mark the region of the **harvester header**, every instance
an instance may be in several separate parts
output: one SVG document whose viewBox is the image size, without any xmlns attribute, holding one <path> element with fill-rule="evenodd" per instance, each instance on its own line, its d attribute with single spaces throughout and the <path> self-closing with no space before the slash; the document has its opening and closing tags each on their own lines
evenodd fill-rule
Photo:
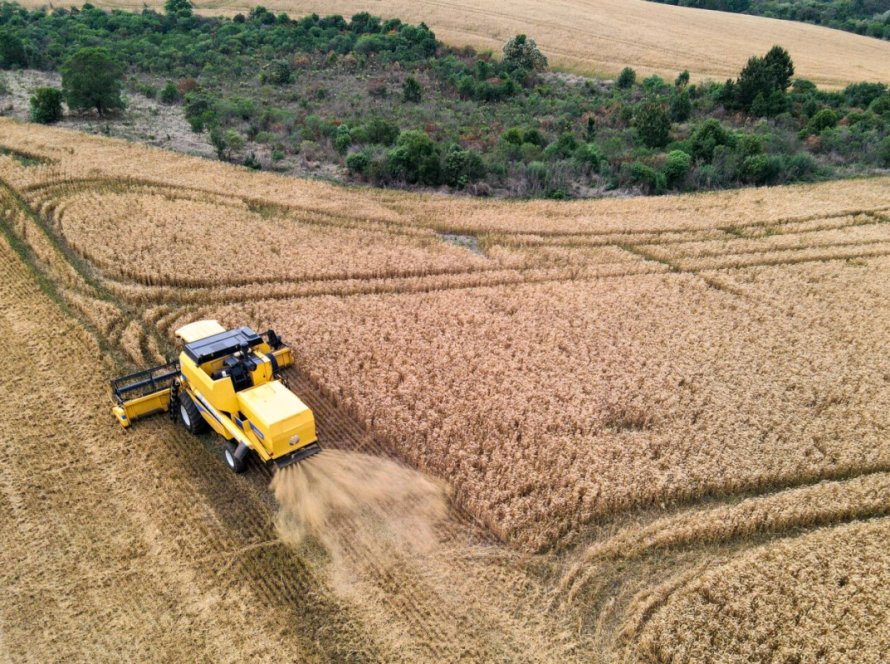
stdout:
<svg viewBox="0 0 890 664">
<path fill-rule="evenodd" d="M 319 452 L 313 412 L 282 382 L 280 371 L 294 363 L 292 352 L 272 329 L 260 334 L 248 327 L 227 330 L 214 320 L 202 320 L 180 327 L 175 334 L 183 344 L 178 360 L 130 374 L 111 381 L 113 413 L 124 428 L 129 428 L 132 422 L 156 413 L 168 412 L 173 420 L 181 422 L 193 435 L 212 429 L 225 439 L 224 458 L 233 471 L 242 472 L 246 466 L 246 457 L 252 450 L 264 461 L 283 467 Z"/>
</svg>

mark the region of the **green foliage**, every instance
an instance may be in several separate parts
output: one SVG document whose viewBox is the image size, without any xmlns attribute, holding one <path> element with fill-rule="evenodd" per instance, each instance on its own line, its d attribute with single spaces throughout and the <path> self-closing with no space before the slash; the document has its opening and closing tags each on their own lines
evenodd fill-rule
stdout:
<svg viewBox="0 0 890 664">
<path fill-rule="evenodd" d="M 431 185 L 439 185 L 441 178 L 441 171 L 438 147 L 434 142 L 425 132 L 418 130 L 401 132 L 394 148 L 387 153 L 387 160 L 390 174 L 395 178 L 413 184 L 417 183 Z"/>
<path fill-rule="evenodd" d="M 167 82 L 160 92 L 159 98 L 162 103 L 170 105 L 178 102 L 180 98 L 179 92 L 171 80 Z"/>
<path fill-rule="evenodd" d="M 290 62 L 285 59 L 277 59 L 268 63 L 265 69 L 261 75 L 261 82 L 279 86 L 286 85 L 292 82 L 292 68 Z"/>
<path fill-rule="evenodd" d="M 35 90 L 30 100 L 30 121 L 46 124 L 54 123 L 62 119 L 63 115 L 62 108 L 62 104 L 63 96 L 61 90 L 50 87 L 40 87 Z"/>
<path fill-rule="evenodd" d="M 201 133 L 207 127 L 214 127 L 218 122 L 213 100 L 207 95 L 199 91 L 187 93 L 185 100 L 185 116 L 192 130 L 197 133 Z"/>
<path fill-rule="evenodd" d="M 634 116 L 633 124 L 646 147 L 659 148 L 664 146 L 668 143 L 671 124 L 670 117 L 663 104 L 653 101 L 647 101 L 640 105 Z"/>
<path fill-rule="evenodd" d="M 679 74 L 675 80 L 675 87 L 680 88 L 684 88 L 689 85 L 690 77 L 689 70 L 685 70 Z"/>
<path fill-rule="evenodd" d="M 191 17 L 193 14 L 193 4 L 188 0 L 166 0 L 164 4 L 165 13 L 170 17 L 185 18 Z"/>
<path fill-rule="evenodd" d="M 819 134 L 825 129 L 836 127 L 839 119 L 836 112 L 827 108 L 823 108 L 814 115 L 807 124 L 806 133 L 811 134 Z"/>
<path fill-rule="evenodd" d="M 23 67 L 27 65 L 27 58 L 22 40 L 15 34 L 8 30 L 2 30 L 0 33 L 0 69 L 9 69 L 17 67 Z"/>
<path fill-rule="evenodd" d="M 586 143 L 579 146 L 575 151 L 573 156 L 576 163 L 587 167 L 594 172 L 599 172 L 601 166 L 604 161 L 604 157 L 601 151 L 597 145 L 593 143 Z"/>
<path fill-rule="evenodd" d="M 670 117 L 675 122 L 684 122 L 689 119 L 692 111 L 692 104 L 688 90 L 682 89 L 671 95 L 670 102 Z"/>
<path fill-rule="evenodd" d="M 625 67 L 620 73 L 616 81 L 617 87 L 621 89 L 627 89 L 633 86 L 636 81 L 636 71 L 630 67 Z"/>
<path fill-rule="evenodd" d="M 571 157 L 577 149 L 578 145 L 577 141 L 574 135 L 568 132 L 566 132 L 560 135 L 558 139 L 546 147 L 543 154 L 549 159 L 565 159 Z"/>
<path fill-rule="evenodd" d="M 405 81 L 402 87 L 402 97 L 404 102 L 409 103 L 420 103 L 422 96 L 422 89 L 420 83 L 413 77 L 409 76 Z"/>
<path fill-rule="evenodd" d="M 666 179 L 664 174 L 659 172 L 647 165 L 637 161 L 630 164 L 624 164 L 622 167 L 622 179 L 632 186 L 636 186 L 642 189 L 645 193 L 652 194 L 660 194 L 664 192 L 666 188 Z"/>
<path fill-rule="evenodd" d="M 868 108 L 873 101 L 887 92 L 887 85 L 883 83 L 877 83 L 861 82 L 848 85 L 843 92 L 846 103 L 850 106 L 862 108 Z"/>
<path fill-rule="evenodd" d="M 481 157 L 475 150 L 464 150 L 457 146 L 452 146 L 445 155 L 443 173 L 443 179 L 447 185 L 460 189 L 481 179 L 485 176 L 485 167 Z"/>
<path fill-rule="evenodd" d="M 524 69 L 530 71 L 541 71 L 546 70 L 548 63 L 547 59 L 538 48 L 534 39 L 529 38 L 523 34 L 519 34 L 507 41 L 503 48 L 503 64 L 510 69 Z"/>
<path fill-rule="evenodd" d="M 352 138 L 349 127 L 346 125 L 340 125 L 337 130 L 334 136 L 334 147 L 337 152 L 342 155 L 345 155 L 352 143 Z"/>
<path fill-rule="evenodd" d="M 359 151 L 348 155 L 346 159 L 346 165 L 350 172 L 359 175 L 364 175 L 367 173 L 370 162 L 370 158 L 367 152 L 363 151 Z"/>
<path fill-rule="evenodd" d="M 700 124 L 690 136 L 689 143 L 691 154 L 696 160 L 712 161 L 715 149 L 719 146 L 735 147 L 736 141 L 734 134 L 725 128 L 718 120 L 711 118 Z"/>
<path fill-rule="evenodd" d="M 124 103 L 121 97 L 121 83 L 124 71 L 122 65 L 115 60 L 107 49 L 99 47 L 87 47 L 79 50 L 70 57 L 61 68 L 62 76 L 62 89 L 68 108 L 75 110 L 86 110 L 95 108 L 100 116 L 111 110 L 124 109 Z"/>
<path fill-rule="evenodd" d="M 389 146 L 393 144 L 399 136 L 400 131 L 398 125 L 379 117 L 373 117 L 365 124 L 365 128 L 369 142 L 375 144 Z"/>
<path fill-rule="evenodd" d="M 744 160 L 741 170 L 741 175 L 745 181 L 758 185 L 769 184 L 775 182 L 782 171 L 783 165 L 782 159 L 776 156 L 761 154 L 757 154 L 748 157 Z"/>
<path fill-rule="evenodd" d="M 688 175 L 692 164 L 692 157 L 684 151 L 678 150 L 673 150 L 668 155 L 663 168 L 664 175 L 669 186 L 676 186 L 682 184 Z"/>
<path fill-rule="evenodd" d="M 793 64 L 787 51 L 779 46 L 773 46 L 765 56 L 761 57 L 754 56 L 750 58 L 735 82 L 727 81 L 723 93 L 722 101 L 727 108 L 743 110 L 748 113 L 762 116 L 781 112 L 778 108 L 782 107 L 785 93 L 790 86 L 794 70 Z"/>
</svg>

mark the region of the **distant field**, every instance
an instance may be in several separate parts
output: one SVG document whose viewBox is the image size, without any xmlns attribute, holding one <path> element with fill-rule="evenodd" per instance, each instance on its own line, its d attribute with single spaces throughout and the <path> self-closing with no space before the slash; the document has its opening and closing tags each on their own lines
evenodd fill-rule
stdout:
<svg viewBox="0 0 890 664">
<path fill-rule="evenodd" d="M 479 3 L 463 0 L 446 2 L 403 0 L 265 0 L 261 1 L 197 1 L 196 6 L 206 13 L 236 13 L 259 3 L 272 11 L 285 11 L 293 15 L 309 13 L 350 15 L 362 11 L 412 22 L 425 21 L 443 41 L 457 46 L 468 45 L 498 51 L 504 42 L 515 33 L 527 33 L 535 38 L 556 67 L 585 74 L 613 75 L 629 64 L 644 74 L 656 73 L 673 77 L 679 70 L 688 69 L 694 78 L 722 80 L 736 75 L 749 56 L 763 52 L 777 43 L 788 49 L 797 67 L 797 75 L 827 87 L 841 87 L 856 80 L 890 81 L 890 42 L 795 22 L 663 5 L 637 0 L 563 0 L 551 3 L 517 0 L 504 3 Z M 162 6 L 162 1 L 97 0 L 95 6 L 140 9 L 145 5 Z M 23 5 L 40 6 L 48 4 L 40 0 L 24 0 Z M 53 6 L 82 3 L 62 1 Z"/>
</svg>

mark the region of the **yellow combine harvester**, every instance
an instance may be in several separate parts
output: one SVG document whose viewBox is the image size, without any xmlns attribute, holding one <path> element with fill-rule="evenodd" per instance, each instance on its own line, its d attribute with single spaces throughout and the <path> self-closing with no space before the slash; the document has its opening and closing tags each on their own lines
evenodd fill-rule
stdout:
<svg viewBox="0 0 890 664">
<path fill-rule="evenodd" d="M 280 381 L 279 371 L 293 364 L 292 352 L 271 329 L 261 335 L 246 327 L 227 330 L 214 320 L 203 320 L 180 327 L 175 334 L 184 344 L 178 360 L 112 380 L 113 413 L 125 429 L 134 421 L 155 413 L 169 412 L 172 420 L 179 420 L 192 434 L 201 434 L 211 428 L 225 438 L 224 460 L 235 473 L 245 470 L 247 454 L 253 449 L 264 462 L 274 462 L 279 468 L 301 460 L 321 451 L 317 441 L 314 416 L 311 410 Z"/>
</svg>

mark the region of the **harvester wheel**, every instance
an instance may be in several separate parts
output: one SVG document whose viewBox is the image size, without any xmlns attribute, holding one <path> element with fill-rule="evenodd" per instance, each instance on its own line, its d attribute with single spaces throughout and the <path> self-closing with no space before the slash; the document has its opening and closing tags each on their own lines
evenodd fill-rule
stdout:
<svg viewBox="0 0 890 664">
<path fill-rule="evenodd" d="M 246 461 L 243 459 L 239 459 L 235 454 L 238 446 L 232 441 L 226 441 L 224 445 L 224 456 L 226 463 L 234 473 L 242 473 L 246 468 Z"/>
<path fill-rule="evenodd" d="M 179 412 L 180 418 L 185 428 L 191 433 L 197 435 L 206 432 L 209 428 L 208 424 L 201 415 L 192 398 L 186 393 L 179 394 Z"/>
</svg>

